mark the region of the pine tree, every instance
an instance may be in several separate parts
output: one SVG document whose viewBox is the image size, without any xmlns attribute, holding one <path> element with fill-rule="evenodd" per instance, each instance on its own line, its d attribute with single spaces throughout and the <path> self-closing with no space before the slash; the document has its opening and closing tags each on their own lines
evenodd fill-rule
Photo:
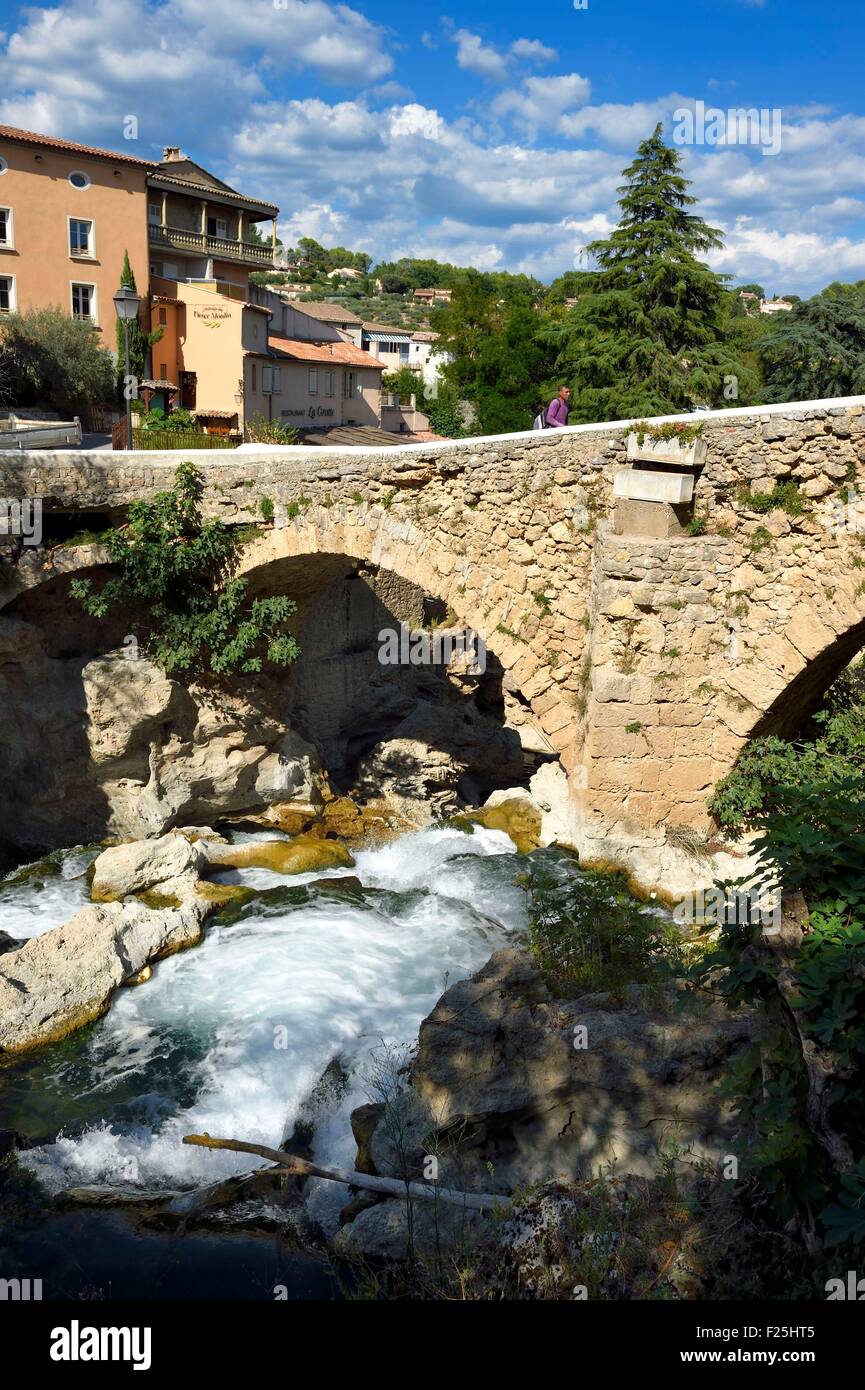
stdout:
<svg viewBox="0 0 865 1390">
<path fill-rule="evenodd" d="M 625 183 L 619 188 L 622 217 L 609 239 L 593 241 L 587 248 L 598 268 L 586 273 L 586 288 L 556 336 L 560 348 L 556 374 L 573 382 L 571 422 L 606 420 L 690 410 L 696 404 L 736 404 L 732 386 L 724 398 L 725 377 L 748 377 L 748 370 L 725 348 L 722 321 L 724 280 L 697 257 L 722 245 L 722 234 L 689 210 L 697 200 L 688 194 L 689 181 L 682 175 L 678 151 L 664 145 L 660 123 L 651 137 L 639 146 L 635 160 L 623 173 Z"/>
<path fill-rule="evenodd" d="M 865 280 L 849 284 L 835 282 L 809 300 L 797 303 L 792 311 L 776 315 L 772 327 L 774 331 L 758 344 L 766 379 L 765 400 L 772 402 L 817 399 L 858 394 L 865 391 L 865 284 Z"/>
</svg>

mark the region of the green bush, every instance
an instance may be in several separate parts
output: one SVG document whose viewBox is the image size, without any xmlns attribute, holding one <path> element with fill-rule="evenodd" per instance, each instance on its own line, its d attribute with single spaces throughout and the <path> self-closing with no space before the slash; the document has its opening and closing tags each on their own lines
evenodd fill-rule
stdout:
<svg viewBox="0 0 865 1390">
<path fill-rule="evenodd" d="M 676 932 L 666 920 L 633 897 L 623 875 L 581 870 L 575 860 L 564 860 L 545 852 L 533 854 L 519 880 L 529 895 L 530 950 L 552 993 L 564 998 L 603 990 L 620 999 L 631 985 L 658 983 L 662 962 L 673 947 Z"/>
<path fill-rule="evenodd" d="M 772 1196 L 781 1216 L 810 1231 L 819 1217 L 826 1245 L 865 1241 L 865 969 L 865 808 L 862 775 L 857 772 L 845 779 L 788 781 L 775 787 L 770 804 L 751 818 L 759 827 L 755 848 L 759 868 L 751 886 L 760 892 L 780 882 L 787 892 L 800 891 L 810 910 L 800 945 L 789 952 L 774 950 L 758 919 L 723 924 L 711 947 L 685 971 L 693 988 L 723 999 L 730 1008 L 756 1008 L 760 1022 L 760 1038 L 730 1072 L 724 1089 L 738 1107 L 742 1138 L 740 1149 L 746 1168 Z"/>
<path fill-rule="evenodd" d="M 807 508 L 805 499 L 800 492 L 796 483 L 791 480 L 777 485 L 768 493 L 754 493 L 746 488 L 741 488 L 736 496 L 739 503 L 748 510 L 760 514 L 766 514 L 777 509 L 782 509 L 790 516 L 801 516 L 806 512 Z"/>
<path fill-rule="evenodd" d="M 0 374 L 6 397 L 16 405 L 31 405 L 46 402 L 66 417 L 85 415 L 91 405 L 112 402 L 115 391 L 113 357 L 100 345 L 99 330 L 91 323 L 73 319 L 58 307 L 28 309 L 21 313 L 4 316 L 0 332 Z"/>
<path fill-rule="evenodd" d="M 204 433 L 203 429 L 194 414 L 185 408 L 176 408 L 167 415 L 158 407 L 145 414 L 139 425 L 140 430 L 176 433 Z"/>
<path fill-rule="evenodd" d="M 179 465 L 172 490 L 158 494 L 152 502 L 132 502 L 126 527 L 105 532 L 101 539 L 108 547 L 113 571 L 98 589 L 92 580 L 73 580 L 69 591 L 92 617 L 102 618 L 117 607 L 141 625 L 145 650 L 167 674 L 225 675 L 260 672 L 265 661 L 284 667 L 300 655 L 296 641 L 283 628 L 297 606 L 285 595 L 248 600 L 246 580 L 236 578 L 242 541 L 219 520 L 203 522 L 200 511 L 202 475 L 191 461 Z"/>
<path fill-rule="evenodd" d="M 245 442 L 286 445 L 293 445 L 300 442 L 300 436 L 297 430 L 278 421 L 269 421 L 262 418 L 247 421 L 244 430 Z"/>
</svg>

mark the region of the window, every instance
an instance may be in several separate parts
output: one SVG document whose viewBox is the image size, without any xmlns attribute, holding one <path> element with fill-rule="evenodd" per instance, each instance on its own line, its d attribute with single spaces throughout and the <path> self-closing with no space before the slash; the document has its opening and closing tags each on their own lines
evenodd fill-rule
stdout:
<svg viewBox="0 0 865 1390">
<path fill-rule="evenodd" d="M 310 368 L 308 372 L 308 391 L 309 395 L 318 395 L 318 370 L 315 368 Z"/>
<path fill-rule="evenodd" d="M 254 395 L 257 391 L 257 364 L 253 363 L 251 365 L 251 390 Z"/>
<path fill-rule="evenodd" d="M 324 393 L 325 397 L 334 397 L 334 370 L 326 370 L 324 373 Z"/>
<path fill-rule="evenodd" d="M 167 311 L 165 307 L 160 307 L 158 311 L 158 322 L 159 326 L 167 326 Z"/>
<path fill-rule="evenodd" d="M 0 276 L 0 313 L 11 313 L 16 311 L 15 280 L 13 276 Z"/>
<path fill-rule="evenodd" d="M 91 181 L 88 175 L 81 171 L 74 171 L 69 174 L 68 179 L 71 186 L 78 190 L 86 190 L 90 185 Z"/>
<path fill-rule="evenodd" d="M 223 239 L 227 239 L 228 231 L 227 221 L 225 218 L 211 217 L 207 217 L 207 235 L 214 236 Z"/>
<path fill-rule="evenodd" d="M 262 392 L 266 395 L 278 394 L 281 392 L 280 375 L 280 368 L 276 367 L 264 366 L 262 369 Z"/>
<path fill-rule="evenodd" d="M 73 218 L 69 218 L 69 241 L 70 255 L 74 257 L 94 257 L 94 226 L 92 221 Z"/>
<path fill-rule="evenodd" d="M 12 209 L 7 207 L 0 207 L 0 247 L 12 249 L 14 245 L 12 215 Z"/>
<path fill-rule="evenodd" d="M 161 205 L 157 203 L 149 203 L 148 208 L 148 221 L 151 226 L 161 226 L 162 218 Z"/>
<path fill-rule="evenodd" d="M 8 163 L 4 157 L 0 156 L 0 176 L 6 173 L 8 167 Z"/>
<path fill-rule="evenodd" d="M 362 396 L 362 388 L 356 371 L 347 371 L 345 375 L 345 385 L 344 394 L 346 399 L 351 399 Z"/>
<path fill-rule="evenodd" d="M 96 322 L 96 285 L 72 282 L 71 286 L 72 314 L 75 319 Z"/>
<path fill-rule="evenodd" d="M 163 363 L 160 366 L 160 380 L 164 381 L 168 381 L 168 377 L 167 364 Z"/>
</svg>

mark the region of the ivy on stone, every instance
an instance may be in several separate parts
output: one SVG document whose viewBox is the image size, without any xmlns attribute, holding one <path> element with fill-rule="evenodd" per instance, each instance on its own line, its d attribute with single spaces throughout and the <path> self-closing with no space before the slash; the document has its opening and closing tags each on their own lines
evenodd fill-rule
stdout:
<svg viewBox="0 0 865 1390">
<path fill-rule="evenodd" d="M 90 579 L 73 580 L 69 591 L 89 615 L 101 620 L 117 608 L 130 613 L 143 630 L 142 647 L 166 674 L 223 676 L 261 672 L 264 662 L 286 667 L 300 655 L 297 641 L 283 629 L 297 605 L 285 595 L 249 599 L 247 581 L 236 577 L 243 540 L 220 520 L 203 521 L 200 506 L 203 476 L 192 462 L 184 462 L 176 469 L 174 487 L 151 500 L 131 503 L 126 526 L 106 532 L 101 538 L 108 550 L 113 571 L 99 587 Z"/>
</svg>

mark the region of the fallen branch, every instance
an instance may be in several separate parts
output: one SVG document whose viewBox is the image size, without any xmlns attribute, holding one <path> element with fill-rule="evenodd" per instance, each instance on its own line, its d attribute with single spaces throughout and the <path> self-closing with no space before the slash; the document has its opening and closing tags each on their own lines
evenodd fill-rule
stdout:
<svg viewBox="0 0 865 1390">
<path fill-rule="evenodd" d="M 469 1193 L 442 1187 L 434 1183 L 404 1182 L 398 1179 L 364 1174 L 350 1170 L 344 1171 L 322 1167 L 297 1156 L 264 1146 L 231 1139 L 218 1139 L 206 1134 L 185 1136 L 182 1143 L 213 1149 L 223 1149 L 260 1156 L 270 1160 L 282 1170 L 293 1175 L 315 1177 L 392 1196 L 410 1197 L 428 1201 L 439 1200 L 473 1210 L 489 1211 L 506 1202 L 508 1198 L 499 1198 L 484 1194 Z"/>
</svg>

